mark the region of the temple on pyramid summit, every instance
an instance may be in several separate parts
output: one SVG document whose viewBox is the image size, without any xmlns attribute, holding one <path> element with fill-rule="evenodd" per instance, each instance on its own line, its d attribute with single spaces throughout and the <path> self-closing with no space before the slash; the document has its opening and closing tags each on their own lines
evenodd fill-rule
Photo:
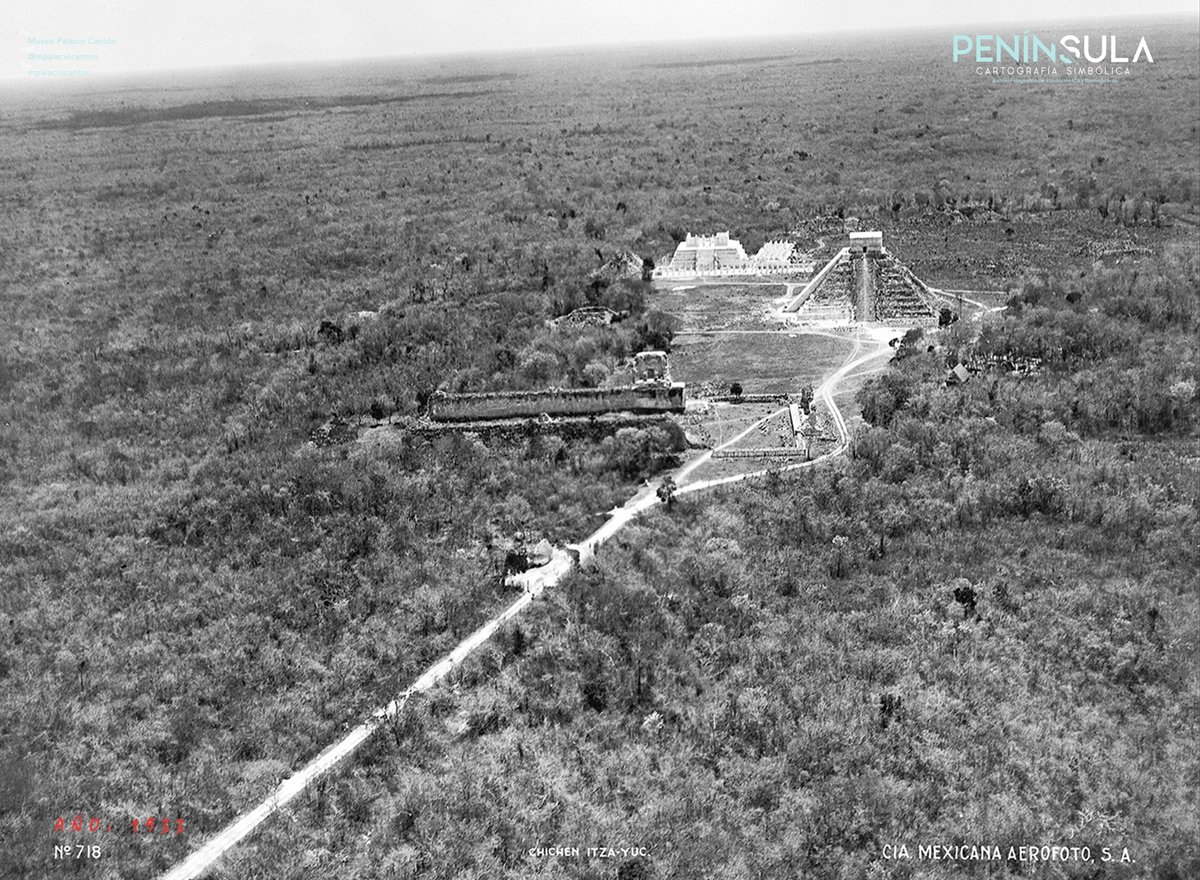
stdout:
<svg viewBox="0 0 1200 880">
<path fill-rule="evenodd" d="M 837 253 L 783 309 L 802 322 L 836 323 L 871 322 L 893 325 L 921 325 L 937 323 L 938 309 L 928 286 L 883 246 L 882 231 L 850 232 L 849 244 Z"/>
</svg>

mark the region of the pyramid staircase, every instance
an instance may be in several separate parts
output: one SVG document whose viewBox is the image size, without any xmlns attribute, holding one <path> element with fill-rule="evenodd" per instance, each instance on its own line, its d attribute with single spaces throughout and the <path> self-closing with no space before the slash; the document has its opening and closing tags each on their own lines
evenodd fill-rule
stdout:
<svg viewBox="0 0 1200 880">
<path fill-rule="evenodd" d="M 884 247 L 870 252 L 854 252 L 844 247 L 829 262 L 785 308 L 801 321 L 850 323 L 855 322 L 876 322 L 886 324 L 919 325 L 936 323 L 938 311 L 927 286 Z"/>
<path fill-rule="evenodd" d="M 812 283 L 808 286 L 813 288 L 802 304 L 799 315 L 803 320 L 822 321 L 833 321 L 847 323 L 854 321 L 853 302 L 853 294 L 855 287 L 854 272 L 849 260 L 842 260 L 831 265 L 828 271 L 814 287 Z"/>
</svg>

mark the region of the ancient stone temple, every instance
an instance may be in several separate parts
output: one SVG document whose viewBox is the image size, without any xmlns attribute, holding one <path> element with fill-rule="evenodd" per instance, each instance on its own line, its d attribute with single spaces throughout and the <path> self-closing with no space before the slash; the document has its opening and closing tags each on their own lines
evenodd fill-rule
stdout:
<svg viewBox="0 0 1200 880">
<path fill-rule="evenodd" d="M 742 244 L 727 231 L 709 235 L 696 235 L 688 233 L 684 241 L 679 243 L 671 260 L 653 271 L 655 278 L 710 276 L 743 276 L 811 273 L 812 265 L 805 259 L 799 259 L 794 242 L 782 239 L 765 242 L 756 254 L 748 256 Z"/>
<path fill-rule="evenodd" d="M 670 264 L 670 269 L 679 272 L 701 272 L 740 268 L 748 262 L 748 257 L 739 240 L 730 238 L 729 231 L 724 231 L 711 236 L 687 234 L 685 240 L 679 243 Z"/>
<path fill-rule="evenodd" d="M 798 268 L 793 261 L 795 254 L 795 246 L 794 242 L 783 240 L 775 240 L 764 243 L 757 253 L 751 259 L 751 265 L 755 270 L 762 271 L 794 269 Z"/>
<path fill-rule="evenodd" d="M 928 287 L 884 247 L 882 233 L 878 231 L 850 233 L 849 242 L 826 264 L 784 309 L 803 321 L 848 323 L 853 322 L 875 322 L 892 325 L 922 325 L 936 323 L 938 310 Z"/>
<path fill-rule="evenodd" d="M 668 356 L 664 351 L 654 350 L 637 353 L 634 357 L 634 367 L 635 385 L 650 384 L 660 384 L 668 386 L 672 385 Z"/>
</svg>

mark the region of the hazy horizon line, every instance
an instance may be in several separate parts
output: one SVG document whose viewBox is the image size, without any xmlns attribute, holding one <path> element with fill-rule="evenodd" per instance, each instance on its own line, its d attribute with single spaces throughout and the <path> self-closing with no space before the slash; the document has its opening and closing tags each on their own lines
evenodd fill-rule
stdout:
<svg viewBox="0 0 1200 880">
<path fill-rule="evenodd" d="M 116 69 L 78 77 L 39 77 L 26 74 L 0 75 L 0 84 L 33 83 L 53 83 L 57 86 L 123 82 L 161 76 L 231 73 L 235 71 L 389 63 L 541 56 L 580 53 L 605 54 L 661 48 L 712 47 L 830 37 L 851 37 L 857 34 L 878 38 L 890 35 L 951 34 L 970 29 L 975 33 L 994 32 L 996 28 L 1018 26 L 1020 30 L 1031 30 L 1030 25 L 1045 26 L 1070 22 L 1091 25 L 1111 22 L 1115 25 L 1185 20 L 1191 25 L 1194 32 L 1200 33 L 1200 19 L 1185 13 L 1160 11 L 1091 17 L 1054 15 L 1036 18 L 1004 19 L 931 25 L 925 24 L 879 27 L 849 26 L 783 33 L 773 33 L 653 38 L 635 40 L 533 44 L 526 46 L 448 50 L 441 48 L 425 52 L 420 50 L 386 55 L 375 54 L 264 60 L 251 59 L 204 65 Z"/>
</svg>

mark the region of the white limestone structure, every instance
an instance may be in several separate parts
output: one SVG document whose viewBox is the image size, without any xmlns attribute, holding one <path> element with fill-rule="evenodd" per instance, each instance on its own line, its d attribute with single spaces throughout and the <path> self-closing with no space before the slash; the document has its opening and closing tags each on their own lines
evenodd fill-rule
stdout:
<svg viewBox="0 0 1200 880">
<path fill-rule="evenodd" d="M 795 251 L 795 242 L 780 240 L 765 242 L 751 260 L 752 265 L 756 270 L 785 269 L 794 269 L 793 258 Z"/>
<path fill-rule="evenodd" d="M 659 278 L 684 277 L 728 276 L 795 273 L 811 273 L 813 265 L 797 262 L 794 242 L 783 240 L 770 241 L 764 244 L 754 256 L 748 256 L 739 240 L 730 237 L 728 230 L 711 235 L 695 235 L 689 232 L 684 241 L 679 243 L 669 264 L 654 270 L 654 276 Z"/>
<path fill-rule="evenodd" d="M 878 254 L 883 251 L 883 236 L 881 231 L 861 231 L 849 233 L 849 248 L 852 253 L 871 253 Z"/>
<path fill-rule="evenodd" d="M 685 240 L 678 245 L 670 266 L 671 270 L 700 272 L 714 270 L 740 268 L 748 262 L 748 257 L 739 240 L 731 238 L 729 232 L 725 231 L 710 236 L 687 234 Z"/>
</svg>

